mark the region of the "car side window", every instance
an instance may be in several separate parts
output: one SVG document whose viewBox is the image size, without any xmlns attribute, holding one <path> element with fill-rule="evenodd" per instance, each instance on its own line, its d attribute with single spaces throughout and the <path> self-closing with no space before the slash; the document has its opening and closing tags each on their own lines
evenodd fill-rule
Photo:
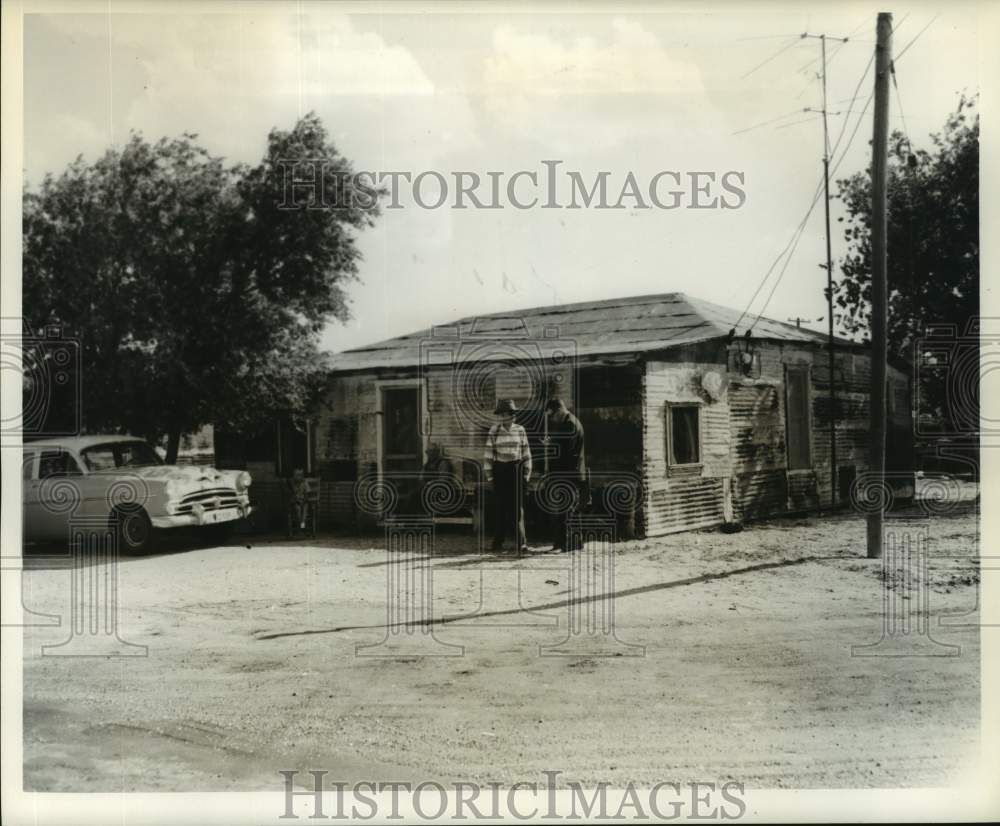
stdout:
<svg viewBox="0 0 1000 826">
<path fill-rule="evenodd" d="M 78 476 L 83 474 L 77 462 L 68 452 L 61 450 L 54 450 L 50 451 L 43 451 L 40 458 L 38 479 L 57 477 Z"/>
<path fill-rule="evenodd" d="M 109 445 L 85 449 L 82 453 L 83 461 L 92 472 L 117 468 L 117 464 L 113 447 Z"/>
<path fill-rule="evenodd" d="M 34 471 L 34 462 L 37 454 L 33 451 L 25 451 L 23 455 L 22 476 L 23 481 L 28 481 L 32 480 Z"/>
</svg>

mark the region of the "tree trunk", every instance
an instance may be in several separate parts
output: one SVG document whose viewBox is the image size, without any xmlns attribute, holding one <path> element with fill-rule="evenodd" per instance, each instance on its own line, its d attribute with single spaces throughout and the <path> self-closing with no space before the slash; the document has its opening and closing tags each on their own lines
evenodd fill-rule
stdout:
<svg viewBox="0 0 1000 826">
<path fill-rule="evenodd" d="M 180 445 L 181 435 L 180 430 L 171 430 L 168 435 L 168 439 L 165 460 L 165 464 L 176 464 Z"/>
</svg>

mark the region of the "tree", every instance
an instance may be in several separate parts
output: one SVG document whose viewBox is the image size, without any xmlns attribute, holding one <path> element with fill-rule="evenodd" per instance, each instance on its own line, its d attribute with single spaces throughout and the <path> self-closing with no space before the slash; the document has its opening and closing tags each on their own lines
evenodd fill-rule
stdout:
<svg viewBox="0 0 1000 826">
<path fill-rule="evenodd" d="M 197 145 L 195 134 L 150 144 L 135 132 L 123 147 L 110 149 L 93 165 L 79 158 L 57 177 L 47 176 L 36 191 L 24 192 L 23 308 L 32 328 L 55 324 L 81 341 L 83 418 L 86 430 L 125 430 L 155 439 L 168 435 L 167 461 L 175 460 L 181 434 L 210 423 L 235 428 L 251 427 L 278 410 L 305 413 L 318 391 L 320 377 L 319 332 L 328 320 L 349 318 L 345 286 L 357 277 L 356 232 L 372 225 L 378 214 L 378 192 L 358 186 L 352 165 L 336 151 L 319 119 L 310 113 L 289 132 L 272 130 L 264 157 L 257 166 L 227 165 Z M 313 180 L 317 169 L 336 186 L 337 202 L 325 206 L 308 187 L 293 183 Z"/>
<path fill-rule="evenodd" d="M 888 342 L 890 354 L 914 362 L 914 346 L 929 325 L 953 325 L 961 336 L 979 312 L 979 121 L 975 99 L 961 95 L 956 111 L 950 114 L 941 133 L 931 134 L 932 150 L 912 150 L 905 135 L 897 131 L 891 136 L 888 175 L 888 283 L 889 301 Z M 844 311 L 838 320 L 849 333 L 866 335 L 870 327 L 871 261 L 871 170 L 838 181 L 839 195 L 847 210 L 845 237 L 850 251 L 840 263 L 842 276 L 837 283 L 837 303 Z M 921 387 L 922 397 L 940 415 L 946 415 L 945 384 L 939 381 Z"/>
</svg>

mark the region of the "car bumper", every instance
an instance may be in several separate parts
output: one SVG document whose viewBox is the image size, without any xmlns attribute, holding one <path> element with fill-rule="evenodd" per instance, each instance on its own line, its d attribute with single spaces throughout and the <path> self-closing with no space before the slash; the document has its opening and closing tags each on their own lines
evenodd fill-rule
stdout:
<svg viewBox="0 0 1000 826">
<path fill-rule="evenodd" d="M 252 511 L 252 507 L 248 505 L 241 505 L 230 508 L 211 510 L 199 510 L 182 514 L 150 517 L 153 527 L 157 529 L 165 529 L 187 527 L 197 527 L 228 523 L 248 517 Z"/>
</svg>

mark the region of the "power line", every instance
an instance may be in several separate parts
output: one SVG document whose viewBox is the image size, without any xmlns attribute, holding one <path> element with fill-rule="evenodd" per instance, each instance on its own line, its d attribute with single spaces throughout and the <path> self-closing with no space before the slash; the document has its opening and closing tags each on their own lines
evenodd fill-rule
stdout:
<svg viewBox="0 0 1000 826">
<path fill-rule="evenodd" d="M 901 101 L 901 97 L 897 81 L 895 69 L 893 64 L 890 64 L 890 73 L 894 89 L 896 93 L 895 97 L 903 127 L 904 134 L 909 143 L 909 133 Z"/>
<path fill-rule="evenodd" d="M 794 39 L 767 58 L 756 65 L 740 77 L 744 79 L 765 65 L 769 63 L 801 41 L 806 36 L 804 34 L 796 35 Z"/>
<path fill-rule="evenodd" d="M 821 113 L 814 113 L 811 117 L 805 118 L 780 126 L 775 127 L 775 129 L 782 129 L 807 123 L 813 123 L 816 121 L 816 117 Z"/>
<path fill-rule="evenodd" d="M 761 280 L 757 287 L 737 321 L 734 328 L 739 326 L 743 319 L 748 313 L 750 308 L 763 288 L 774 269 L 791 246 L 795 239 L 794 233 L 792 238 L 786 245 L 774 260 Z M 822 179 L 818 186 L 815 194 L 802 223 L 808 220 L 822 190 Z"/>
<path fill-rule="evenodd" d="M 806 224 L 821 196 L 823 184 L 822 178 L 804 217 L 794 232 L 793 237 L 771 265 L 738 321 L 737 326 L 746 314 L 780 260 L 788 253 L 786 260 L 763 306 L 757 316 L 757 321 L 764 314 L 787 268 L 804 231 Z M 874 94 L 870 95 L 857 120 L 853 131 L 843 151 L 830 170 L 831 175 L 836 173 L 847 154 L 856 136 L 862 119 Z M 852 106 L 866 77 L 870 71 L 874 61 L 874 51 L 857 85 L 851 102 Z M 830 154 L 835 156 L 845 133 L 849 117 L 846 117 L 840 133 Z M 755 320 L 748 330 L 753 330 L 757 322 Z"/>
<path fill-rule="evenodd" d="M 841 38 L 839 44 L 834 49 L 827 59 L 827 65 L 832 62 L 834 58 L 849 42 L 849 38 Z M 815 57 L 795 71 L 800 73 L 805 71 L 809 67 L 820 61 L 821 57 Z M 836 38 L 827 38 L 832 39 Z"/>
<path fill-rule="evenodd" d="M 735 327 L 739 326 L 770 277 L 775 268 L 788 250 L 792 247 L 800 233 L 798 228 L 790 241 L 774 260 L 761 280 L 737 321 Z M 855 88 L 853 96 L 849 100 L 849 109 L 853 109 L 854 104 L 864 81 L 870 71 L 874 61 L 874 51 L 865 69 Z M 821 180 L 800 226 L 804 226 L 816 205 L 823 189 L 823 178 Z M 830 154 L 835 156 L 845 133 L 849 116 L 844 121 L 839 135 Z M 845 150 L 844 155 L 857 132 L 857 125 Z M 840 160 L 833 166 L 834 173 L 844 158 L 843 154 Z M 764 306 L 764 310 L 770 300 L 770 296 Z"/>
<path fill-rule="evenodd" d="M 817 190 L 803 220 L 797 228 L 792 240 L 785 249 L 790 250 L 784 264 L 775 281 L 769 294 L 757 316 L 757 321 L 765 312 L 778 287 L 802 236 L 807 222 L 820 198 L 822 187 L 822 182 Z M 839 159 L 830 170 L 831 175 L 835 173 L 846 156 L 856 135 L 862 118 L 867 108 L 871 101 L 872 96 L 870 96 L 857 121 L 853 132 Z M 755 320 L 749 329 L 752 331 L 757 322 Z M 783 251 L 775 262 L 785 255 L 785 251 Z M 771 270 L 775 267 L 773 264 Z"/>
<path fill-rule="evenodd" d="M 736 131 L 731 133 L 733 136 L 745 133 L 761 127 L 769 125 L 789 117 L 800 114 L 804 111 L 802 108 L 798 108 L 787 113 L 757 124 Z"/>
<path fill-rule="evenodd" d="M 799 37 L 799 33 L 788 33 L 784 34 L 765 35 L 757 36 L 752 36 L 737 38 L 735 42 L 740 42 L 773 39 L 782 39 L 795 38 Z"/>
<path fill-rule="evenodd" d="M 892 32 L 894 36 L 897 33 L 899 29 L 908 18 L 910 14 L 909 10 L 903 16 L 893 27 Z"/>
<path fill-rule="evenodd" d="M 873 98 L 874 94 L 872 91 L 868 97 L 863 108 L 860 113 L 847 145 L 844 150 L 839 159 L 830 172 L 835 173 L 843 161 L 857 133 L 863 118 Z M 847 120 L 844 123 L 846 128 Z M 836 150 L 836 144 L 834 150 Z"/>
<path fill-rule="evenodd" d="M 778 260 L 783 256 L 785 260 L 760 311 L 756 314 L 756 318 L 747 331 L 752 331 L 767 309 L 788 267 L 800 240 L 804 234 L 804 230 L 813 211 L 820 198 L 823 188 L 823 181 L 821 180 L 813 199 L 802 220 L 796 229 L 792 239 L 786 247 L 787 256 L 783 250 Z"/>
<path fill-rule="evenodd" d="M 870 22 L 873 15 L 869 15 L 848 35 L 828 60 L 829 64 L 833 59 L 848 42 L 852 43 L 875 44 L 876 40 L 855 37 L 856 34 L 866 25 Z M 820 75 L 816 75 L 810 79 L 796 96 L 796 100 L 800 99 L 818 77 Z M 894 31 L 896 31 L 905 21 L 909 15 L 908 11 L 896 25 Z M 800 72 L 809 66 L 817 62 L 820 58 L 817 57 L 799 69 Z M 845 102 L 842 100 L 833 103 L 840 103 Z"/>
<path fill-rule="evenodd" d="M 869 24 L 873 15 L 869 14 L 843 39 L 841 44 L 836 50 L 828 59 L 828 63 L 832 61 L 835 55 L 849 42 L 856 42 L 860 43 L 867 42 L 873 42 L 875 41 L 856 40 L 855 35 L 864 27 Z M 808 63 L 803 66 L 799 71 L 801 71 L 819 61 L 821 57 L 816 57 Z"/>
<path fill-rule="evenodd" d="M 857 84 L 853 94 L 848 103 L 848 111 L 852 110 L 856 101 L 861 88 L 871 69 L 874 63 L 875 55 L 873 51 L 862 75 Z M 847 124 L 850 119 L 848 115 L 842 125 L 841 130 L 831 152 L 831 156 L 835 155 L 846 130 Z"/>
<path fill-rule="evenodd" d="M 936 20 L 941 15 L 938 12 L 918 33 L 894 58 L 894 62 L 898 62 L 909 49 L 919 38 Z"/>
<path fill-rule="evenodd" d="M 786 259 L 760 311 L 757 315 L 757 321 L 762 316 L 781 281 L 804 230 L 805 226 L 821 195 L 822 179 L 803 219 L 797 227 L 790 240 L 774 260 L 761 280 L 740 316 L 735 326 L 738 327 L 782 258 Z M 861 88 L 875 61 L 874 49 L 870 58 L 849 102 L 840 132 L 830 153 L 831 158 L 835 157 L 845 134 Z M 830 169 L 830 175 L 835 174 L 844 161 L 857 134 L 865 114 L 874 96 L 874 91 L 868 96 L 845 146 L 840 155 Z M 894 57 L 897 63 L 903 55 L 940 15 L 935 15 L 906 46 Z M 908 13 L 894 26 L 894 31 L 898 30 L 910 15 Z M 749 328 L 751 332 L 756 324 L 756 319 Z"/>
</svg>

